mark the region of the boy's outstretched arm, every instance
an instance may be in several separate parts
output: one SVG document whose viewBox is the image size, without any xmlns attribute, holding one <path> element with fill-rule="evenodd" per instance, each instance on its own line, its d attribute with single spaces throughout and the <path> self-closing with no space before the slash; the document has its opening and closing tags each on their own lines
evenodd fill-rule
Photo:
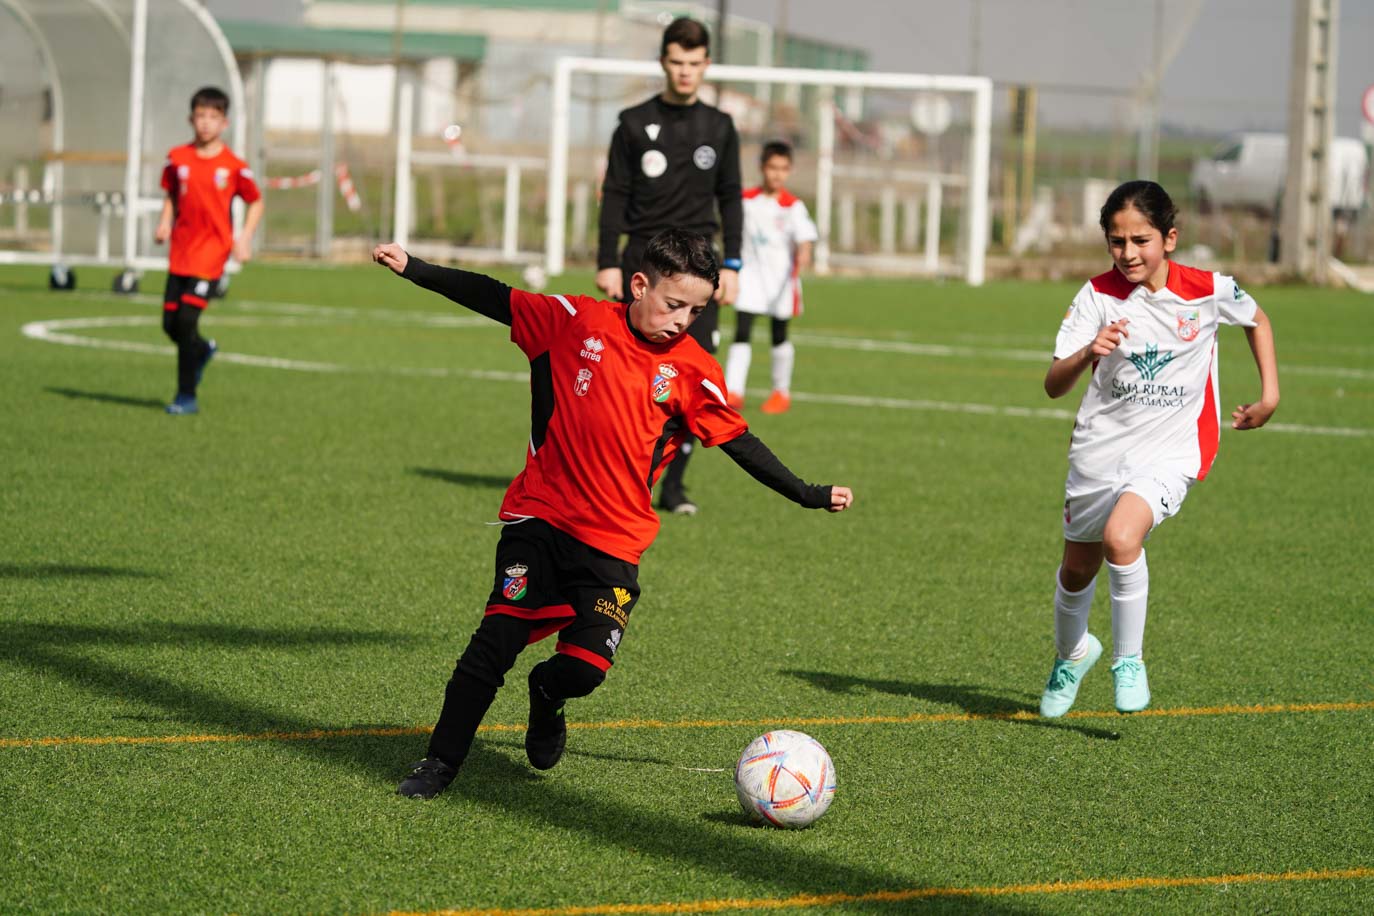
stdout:
<svg viewBox="0 0 1374 916">
<path fill-rule="evenodd" d="M 423 288 L 440 294 L 459 304 L 510 327 L 513 320 L 510 303 L 511 287 L 485 275 L 458 269 L 437 266 L 408 255 L 401 246 L 393 242 L 376 246 L 372 254 L 374 261 Z"/>
<path fill-rule="evenodd" d="M 762 441 L 747 430 L 739 436 L 721 444 L 720 449 L 758 481 L 805 508 L 824 508 L 831 512 L 842 512 L 853 504 L 853 493 L 849 487 L 807 484 L 790 471 Z"/>
<path fill-rule="evenodd" d="M 1242 430 L 1259 428 L 1267 422 L 1277 408 L 1280 398 L 1277 365 L 1272 326 L 1264 311 L 1257 306 L 1255 316 L 1256 326 L 1244 329 L 1261 379 L 1261 397 L 1259 401 L 1240 405 L 1232 412 L 1233 428 Z"/>
</svg>

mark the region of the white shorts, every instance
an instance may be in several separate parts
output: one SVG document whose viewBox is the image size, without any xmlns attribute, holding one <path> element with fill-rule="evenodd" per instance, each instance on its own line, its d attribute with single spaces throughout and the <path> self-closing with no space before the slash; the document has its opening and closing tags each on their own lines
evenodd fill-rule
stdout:
<svg viewBox="0 0 1374 916">
<path fill-rule="evenodd" d="M 1177 513 L 1195 479 L 1179 469 L 1166 465 L 1128 469 L 1113 480 L 1101 480 L 1085 477 L 1070 469 L 1065 486 L 1064 523 L 1064 537 L 1066 541 L 1088 543 L 1101 541 L 1105 525 L 1121 494 L 1131 492 L 1145 500 L 1153 512 L 1152 529 Z"/>
</svg>

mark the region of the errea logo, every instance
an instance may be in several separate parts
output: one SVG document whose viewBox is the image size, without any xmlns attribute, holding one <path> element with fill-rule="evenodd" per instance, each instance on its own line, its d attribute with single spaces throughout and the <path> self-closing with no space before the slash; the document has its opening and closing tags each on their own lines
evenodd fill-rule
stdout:
<svg viewBox="0 0 1374 916">
<path fill-rule="evenodd" d="M 601 354 L 605 347 L 604 343 L 598 337 L 592 336 L 583 341 L 583 348 L 580 353 L 581 357 L 591 361 L 600 362 L 602 358 Z"/>
</svg>

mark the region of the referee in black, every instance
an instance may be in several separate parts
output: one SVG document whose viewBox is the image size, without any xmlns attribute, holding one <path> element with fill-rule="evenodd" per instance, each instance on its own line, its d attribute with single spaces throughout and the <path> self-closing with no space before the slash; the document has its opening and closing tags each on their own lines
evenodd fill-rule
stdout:
<svg viewBox="0 0 1374 916">
<path fill-rule="evenodd" d="M 610 298 L 629 302 L 628 280 L 638 269 L 647 242 L 661 230 L 677 227 L 711 237 L 722 229 L 724 250 L 717 297 L 691 326 L 689 334 L 712 355 L 718 345 L 719 304 L 733 304 L 738 287 L 743 223 L 738 135 L 730 115 L 700 101 L 698 95 L 709 61 L 709 30 L 695 19 L 678 18 L 663 32 L 660 62 L 666 76 L 664 92 L 639 105 L 622 111 L 610 147 L 600 209 L 597 287 Z M 661 479 L 659 507 L 678 514 L 695 514 L 697 506 L 687 498 L 682 479 L 694 445 L 690 435 Z M 629 236 L 625 248 L 616 256 L 621 234 Z"/>
</svg>

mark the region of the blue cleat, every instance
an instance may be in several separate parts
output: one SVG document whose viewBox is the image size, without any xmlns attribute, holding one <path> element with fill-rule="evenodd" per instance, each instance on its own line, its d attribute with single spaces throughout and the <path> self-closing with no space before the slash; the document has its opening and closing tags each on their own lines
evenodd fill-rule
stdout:
<svg viewBox="0 0 1374 916">
<path fill-rule="evenodd" d="M 1087 634 L 1088 652 L 1083 658 L 1076 660 L 1056 659 L 1041 699 L 1040 713 L 1043 717 L 1052 718 L 1063 716 L 1073 705 L 1082 679 L 1098 660 L 1102 652 L 1102 645 L 1096 637 Z"/>
<path fill-rule="evenodd" d="M 197 369 L 195 377 L 197 385 L 199 385 L 203 376 L 205 369 L 216 354 L 218 349 L 216 341 L 213 338 L 208 341 L 208 348 Z"/>
<path fill-rule="evenodd" d="M 168 404 L 165 409 L 166 413 L 173 415 L 189 415 L 198 413 L 198 406 L 197 399 L 193 396 L 178 394 L 172 403 Z"/>
<path fill-rule="evenodd" d="M 1140 655 L 1125 656 L 1116 660 L 1111 667 L 1115 688 L 1115 706 L 1119 712 L 1126 713 L 1142 711 L 1149 705 L 1150 699 L 1146 670 Z"/>
</svg>

